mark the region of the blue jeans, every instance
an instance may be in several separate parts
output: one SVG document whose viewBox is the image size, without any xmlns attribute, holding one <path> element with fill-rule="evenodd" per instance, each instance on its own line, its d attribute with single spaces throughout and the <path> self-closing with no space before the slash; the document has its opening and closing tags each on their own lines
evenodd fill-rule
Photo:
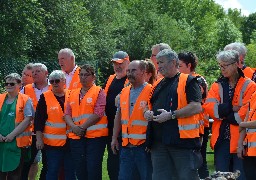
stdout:
<svg viewBox="0 0 256 180">
<path fill-rule="evenodd" d="M 70 145 L 73 162 L 75 169 L 76 176 L 78 180 L 101 180 L 102 178 L 102 162 L 107 140 L 107 137 L 100 137 L 98 138 L 82 138 L 78 140 L 76 140 L 70 139 Z"/>
<path fill-rule="evenodd" d="M 153 180 L 171 180 L 175 179 L 184 180 L 199 180 L 199 176 L 197 170 L 201 165 L 202 163 L 202 157 L 200 152 L 199 151 L 195 151 L 191 149 L 188 149 L 173 147 L 168 146 L 160 142 L 154 142 L 152 146 L 151 153 L 153 168 Z"/>
<path fill-rule="evenodd" d="M 134 171 L 137 169 L 141 180 L 151 180 L 152 178 L 152 166 L 151 162 L 150 153 L 147 153 L 145 150 L 145 146 L 141 145 L 142 146 L 132 147 L 122 147 L 120 153 L 120 163 L 119 180 L 132 180 L 133 178 Z"/>
<path fill-rule="evenodd" d="M 60 171 L 61 166 L 63 163 L 64 161 L 64 168 L 65 180 L 75 180 L 75 175 L 72 163 L 71 155 L 68 149 L 58 149 L 50 148 L 45 150 L 46 154 L 47 162 L 47 167 L 48 167 L 46 176 L 46 180 L 58 180 L 58 176 Z"/>
<path fill-rule="evenodd" d="M 238 158 L 236 153 L 230 153 L 230 141 L 228 140 L 223 140 L 215 145 L 214 150 L 214 154 L 215 170 L 218 171 L 224 172 L 228 172 L 230 171 L 230 167 L 231 163 L 233 167 L 232 171 L 239 170 L 241 173 L 238 179 L 239 180 L 246 180 L 243 168 L 242 160 Z"/>
</svg>

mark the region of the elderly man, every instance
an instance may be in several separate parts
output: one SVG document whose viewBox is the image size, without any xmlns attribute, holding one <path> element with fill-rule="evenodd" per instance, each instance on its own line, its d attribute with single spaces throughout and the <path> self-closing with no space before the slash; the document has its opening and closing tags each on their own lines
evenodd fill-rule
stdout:
<svg viewBox="0 0 256 180">
<path fill-rule="evenodd" d="M 164 43 L 161 43 L 153 45 L 151 49 L 152 51 L 151 58 L 150 58 L 153 63 L 154 63 L 156 70 L 158 69 L 157 60 L 156 61 L 156 56 L 161 50 L 166 49 L 171 49 L 171 48 L 168 44 Z M 157 80 L 158 79 L 162 77 L 160 73 L 156 72 L 157 76 Z"/>
<path fill-rule="evenodd" d="M 47 68 L 44 64 L 40 63 L 34 63 L 32 69 L 32 75 L 34 82 L 34 83 L 24 86 L 20 93 L 22 93 L 27 95 L 32 99 L 34 110 L 36 110 L 37 104 L 40 98 L 40 95 L 44 92 L 48 90 L 49 90 L 50 86 L 48 83 L 48 78 L 47 80 L 48 72 Z M 29 171 L 31 164 L 33 164 L 35 158 L 38 152 L 38 150 L 36 148 L 36 139 L 34 134 L 32 137 L 31 155 L 31 159 L 29 163 L 29 165 L 26 165 L 22 173 L 23 179 L 27 179 L 27 175 Z M 41 170 L 40 179 L 45 179 L 47 169 L 45 156 L 43 156 L 43 169 Z"/>
<path fill-rule="evenodd" d="M 147 120 L 143 117 L 144 109 L 147 105 L 147 102 L 151 92 L 151 85 L 145 82 L 146 67 L 146 63 L 143 61 L 135 60 L 129 64 L 127 72 L 127 76 L 131 84 L 123 89 L 120 95 L 120 100 L 116 114 L 114 122 L 114 127 L 111 146 L 115 155 L 117 150 L 119 150 L 118 136 L 122 128 L 122 146 L 120 154 L 120 164 L 119 179 L 124 180 L 133 179 L 133 174 L 138 172 L 141 180 L 147 180 L 152 178 L 152 169 L 151 164 L 150 155 L 146 148 L 145 144 L 147 124 L 148 124 Z"/>
<path fill-rule="evenodd" d="M 245 76 L 250 78 L 251 79 L 255 82 L 256 82 L 256 71 L 252 69 L 252 68 L 245 65 L 245 57 L 247 53 L 247 49 L 243 43 L 237 42 L 233 42 L 235 43 L 231 43 L 225 46 L 224 50 L 236 50 L 239 54 L 239 60 L 238 67 L 242 69 Z"/>
<path fill-rule="evenodd" d="M 202 112 L 201 101 L 202 101 L 201 92 L 196 78 L 190 75 L 180 73 L 178 68 L 179 68 L 178 56 L 175 52 L 169 49 L 164 49 L 157 54 L 158 71 L 165 77 L 157 84 L 153 87 L 152 96 L 150 99 L 152 106 L 151 110 L 147 110 L 144 114 L 145 118 L 150 121 L 148 125 L 147 136 L 147 140 L 151 146 L 151 155 L 153 166 L 153 180 L 164 179 L 171 179 L 194 180 L 199 179 L 197 170 L 200 166 L 202 162 L 202 158 L 200 152 L 199 127 L 199 122 L 198 113 Z"/>
<path fill-rule="evenodd" d="M 58 54 L 58 58 L 59 64 L 62 70 L 63 71 L 65 72 L 66 82 L 66 88 L 70 90 L 78 88 L 82 87 L 81 86 L 79 76 L 79 69 L 80 69 L 75 63 L 75 56 L 72 50 L 68 48 L 63 48 L 65 49 L 61 49 Z"/>
<path fill-rule="evenodd" d="M 105 91 L 106 95 L 106 113 L 108 120 L 109 136 L 107 145 L 108 153 L 107 167 L 108 171 L 109 177 L 112 180 L 117 180 L 118 178 L 119 166 L 119 157 L 118 155 L 114 155 L 111 149 L 111 142 L 113 131 L 113 127 L 116 110 L 115 101 L 116 96 L 117 96 L 128 82 L 126 74 L 127 69 L 130 62 L 129 57 L 127 53 L 123 51 L 119 51 L 114 54 L 114 55 L 111 61 L 113 64 L 113 66 L 115 74 L 110 76 L 107 81 L 105 85 L 103 87 Z"/>
</svg>

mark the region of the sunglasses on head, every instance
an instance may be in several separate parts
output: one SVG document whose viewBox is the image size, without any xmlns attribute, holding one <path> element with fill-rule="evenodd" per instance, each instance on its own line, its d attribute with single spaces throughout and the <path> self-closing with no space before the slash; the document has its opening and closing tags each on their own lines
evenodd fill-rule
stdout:
<svg viewBox="0 0 256 180">
<path fill-rule="evenodd" d="M 5 86 L 9 86 L 7 85 L 13 86 L 18 83 L 6 83 L 8 82 L 4 83 Z"/>
<path fill-rule="evenodd" d="M 57 79 L 53 80 L 49 80 L 50 84 L 54 84 L 52 83 L 58 84 L 60 81 L 60 79 Z"/>
</svg>

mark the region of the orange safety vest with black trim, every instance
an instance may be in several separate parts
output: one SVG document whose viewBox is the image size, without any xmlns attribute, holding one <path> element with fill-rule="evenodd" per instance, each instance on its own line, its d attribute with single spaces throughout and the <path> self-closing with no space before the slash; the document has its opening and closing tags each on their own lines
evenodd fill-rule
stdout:
<svg viewBox="0 0 256 180">
<path fill-rule="evenodd" d="M 195 115 L 183 118 L 177 118 L 178 120 L 178 126 L 179 130 L 180 138 L 194 138 L 199 137 L 199 114 L 195 114 Z M 177 110 L 181 109 L 188 105 L 187 103 L 186 92 L 186 83 L 189 75 L 181 73 L 179 79 L 177 91 L 178 97 L 178 105 Z"/>
<path fill-rule="evenodd" d="M 29 84 L 25 86 L 24 87 L 24 94 L 28 95 L 31 99 L 32 101 L 34 110 L 36 111 L 36 106 L 37 108 L 38 101 L 36 97 L 36 94 L 34 90 L 33 84 Z M 48 87 L 48 90 L 51 90 L 52 88 L 52 87 L 50 84 Z"/>
<path fill-rule="evenodd" d="M 45 98 L 47 108 L 47 112 L 48 118 L 45 123 L 45 125 L 43 133 L 44 136 L 43 137 L 44 144 L 46 144 L 50 146 L 64 146 L 66 142 L 67 137 L 66 134 L 66 123 L 63 118 L 64 113 L 58 101 L 51 90 L 49 90 L 43 93 Z"/>
<path fill-rule="evenodd" d="M 246 128 L 246 136 L 244 142 L 244 144 L 248 147 L 244 150 L 246 150 L 246 156 L 256 156 L 256 128 L 252 129 Z M 256 93 L 254 93 L 251 98 L 249 109 L 249 114 L 248 121 L 256 121 Z"/>
<path fill-rule="evenodd" d="M 199 121 L 200 121 L 202 120 L 204 124 L 200 124 L 199 131 L 200 134 L 204 134 L 204 127 L 209 127 L 209 115 L 203 110 L 199 115 Z M 196 73 L 192 73 L 191 75 L 195 77 L 202 77 L 201 75 Z M 202 104 L 204 103 L 205 99 L 202 99 Z"/>
<path fill-rule="evenodd" d="M 74 122 L 74 124 L 78 125 L 82 125 L 94 112 L 94 108 L 98 98 L 99 93 L 101 89 L 101 87 L 94 85 L 93 85 L 84 96 L 80 103 L 79 104 L 79 100 L 80 92 L 81 88 L 78 88 L 70 92 L 69 103 L 71 107 L 72 111 L 72 118 Z M 86 133 L 85 137 L 90 138 L 94 138 L 106 136 L 108 135 L 108 131 L 107 124 L 108 124 L 107 117 L 104 115 L 96 124 L 91 126 L 86 129 Z M 69 131 L 68 136 L 68 137 L 72 139 L 80 139 L 80 137 Z"/>
<path fill-rule="evenodd" d="M 251 79 L 254 73 L 254 70 L 250 67 L 246 66 L 248 67 L 245 67 L 245 69 L 242 69 L 243 72 L 245 76 Z"/>
<path fill-rule="evenodd" d="M 116 74 L 112 75 L 110 75 L 108 79 L 104 90 L 106 95 L 107 95 L 109 88 L 116 76 Z M 127 78 L 124 85 L 124 87 L 128 86 L 129 82 L 129 81 Z"/>
<path fill-rule="evenodd" d="M 29 97 L 30 96 L 28 96 L 24 94 L 18 93 L 18 97 L 16 107 L 15 123 L 15 127 L 16 127 L 23 121 L 25 117 L 24 116 L 24 109 Z M 22 133 L 16 136 L 16 138 L 17 146 L 21 148 L 23 147 L 27 147 L 31 145 L 32 141 L 32 130 L 31 126 L 28 126 Z M 6 97 L 7 93 L 3 93 L 5 94 L 0 94 L 0 112 L 2 107 L 2 106 Z"/>
<path fill-rule="evenodd" d="M 219 136 L 219 132 L 222 121 L 223 120 L 219 117 L 218 110 L 218 105 L 223 103 L 223 88 L 220 82 L 215 82 L 211 87 L 208 93 L 208 95 L 205 102 L 203 106 L 206 111 L 214 120 L 213 124 L 212 125 L 212 134 L 210 144 L 212 149 L 214 149 L 214 147 L 217 141 Z M 243 121 L 246 115 L 247 110 L 246 103 L 249 101 L 252 94 L 255 90 L 255 83 L 248 78 L 246 77 L 240 77 L 240 78 L 237 83 L 232 101 L 232 105 L 241 107 L 239 111 L 234 113 L 235 120 L 236 120 L 238 124 Z M 238 142 L 239 136 L 239 127 L 235 125 L 230 124 L 230 153 L 236 153 L 237 151 Z"/>
<path fill-rule="evenodd" d="M 146 138 L 146 133 L 148 122 L 144 117 L 144 109 L 147 105 L 148 99 L 150 95 L 152 86 L 148 83 L 143 89 L 142 91 L 138 97 L 134 105 L 134 108 L 130 116 L 130 114 L 129 108 L 130 110 L 130 103 L 129 101 L 131 85 L 124 88 L 121 93 L 120 98 L 121 115 L 122 133 L 122 146 L 127 146 L 129 143 L 135 146 L 136 146 L 140 145 L 144 143 Z"/>
<path fill-rule="evenodd" d="M 75 71 L 69 86 L 68 90 L 72 90 L 77 88 L 81 88 L 82 86 L 80 82 L 79 73 L 81 68 L 79 67 L 77 67 Z M 65 85 L 64 88 L 66 87 Z"/>
</svg>

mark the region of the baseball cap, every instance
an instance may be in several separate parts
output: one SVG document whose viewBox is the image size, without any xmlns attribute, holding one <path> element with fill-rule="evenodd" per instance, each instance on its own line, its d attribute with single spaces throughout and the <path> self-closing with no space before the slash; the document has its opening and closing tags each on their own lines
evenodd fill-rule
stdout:
<svg viewBox="0 0 256 180">
<path fill-rule="evenodd" d="M 129 60 L 129 57 L 127 53 L 123 51 L 119 51 L 115 53 L 111 61 L 113 62 L 122 63 L 126 60 L 130 61 Z"/>
</svg>

